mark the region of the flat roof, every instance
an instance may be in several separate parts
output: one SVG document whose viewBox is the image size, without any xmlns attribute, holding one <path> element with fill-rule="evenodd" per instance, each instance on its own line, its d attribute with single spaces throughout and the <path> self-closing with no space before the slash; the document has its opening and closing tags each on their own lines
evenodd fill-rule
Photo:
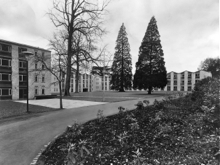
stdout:
<svg viewBox="0 0 220 165">
<path fill-rule="evenodd" d="M 194 72 L 186 70 L 182 72 L 179 72 L 171 71 L 166 74 L 168 74 L 173 72 L 174 73 L 180 74 L 181 73 L 187 72 L 194 73 L 202 71 L 210 73 L 212 72 L 201 70 L 199 70 Z"/>
<path fill-rule="evenodd" d="M 1 39 L 0 38 L 0 42 L 3 43 L 17 45 L 22 47 L 26 47 L 36 49 L 45 51 L 50 52 L 52 51 L 49 51 L 49 50 L 37 47 L 28 45 L 15 42 L 5 40 Z"/>
</svg>

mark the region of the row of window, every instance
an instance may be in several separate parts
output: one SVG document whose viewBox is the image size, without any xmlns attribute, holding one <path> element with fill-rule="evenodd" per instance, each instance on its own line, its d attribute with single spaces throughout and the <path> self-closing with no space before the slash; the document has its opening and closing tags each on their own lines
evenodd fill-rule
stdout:
<svg viewBox="0 0 220 165">
<path fill-rule="evenodd" d="M 45 95 L 45 87 L 43 85 L 41 88 L 41 94 L 38 86 L 35 86 L 35 95 L 41 95 L 39 94 Z"/>
<path fill-rule="evenodd" d="M 197 79 L 200 78 L 200 74 L 198 73 L 196 73 L 195 76 Z M 188 73 L 188 79 L 191 79 L 192 78 L 192 74 L 190 73 Z M 181 79 L 184 79 L 185 75 L 183 74 L 181 74 Z M 174 79 L 177 79 L 177 74 L 174 74 L 173 78 L 174 76 Z M 167 78 L 170 79 L 171 77 L 170 73 L 169 75 L 168 73 Z"/>
<path fill-rule="evenodd" d="M 187 91 L 191 91 L 192 89 L 191 85 L 190 87 L 189 85 L 187 88 Z M 171 87 L 169 86 L 167 86 L 167 91 L 171 91 Z M 177 86 L 174 86 L 173 89 L 173 91 L 177 91 Z M 184 86 L 181 86 L 181 91 L 184 91 Z"/>
<path fill-rule="evenodd" d="M 45 65 L 43 63 L 41 66 L 42 71 L 43 70 L 45 69 Z M 35 63 L 35 69 L 38 69 L 38 63 Z"/>
<path fill-rule="evenodd" d="M 190 80 L 189 79 L 187 84 L 190 85 L 192 84 L 192 81 Z M 177 85 L 177 81 L 175 79 L 173 82 L 174 85 Z M 181 85 L 184 85 L 185 83 L 185 81 L 181 81 Z M 167 85 L 171 85 L 170 81 L 168 81 Z M 200 80 L 195 80 L 195 84 L 196 83 Z"/>
<path fill-rule="evenodd" d="M 0 42 L 0 51 L 11 52 L 11 46 L 10 45 L 2 44 Z M 27 51 L 27 48 L 23 48 L 19 47 L 18 50 L 19 54 L 23 53 L 21 52 Z M 44 59 L 44 56 L 45 52 L 42 52 L 42 56 Z M 36 50 L 35 52 L 35 56 L 39 55 L 38 54 Z"/>
<path fill-rule="evenodd" d="M 0 88 L 0 96 L 11 96 L 12 94 L 11 89 L 9 88 Z M 36 85 L 35 90 L 35 95 L 39 95 L 40 94 L 44 95 L 45 93 L 45 88 L 43 85 L 41 89 L 41 94 L 39 89 Z"/>
<path fill-rule="evenodd" d="M 11 89 L 9 88 L 0 88 L 0 96 L 11 96 Z"/>
<path fill-rule="evenodd" d="M 11 74 L 4 73 L 0 73 L 0 81 L 11 81 Z M 19 81 L 22 82 L 27 81 L 27 76 L 25 75 L 19 75 Z M 42 79 L 42 83 L 45 83 L 45 76 L 43 73 L 42 77 L 41 81 Z M 35 82 L 38 82 L 38 75 L 35 75 Z"/>
<path fill-rule="evenodd" d="M 46 75 L 42 74 L 41 81 L 43 83 L 45 83 L 45 76 Z M 39 75 L 35 75 L 35 82 L 39 82 Z"/>
</svg>

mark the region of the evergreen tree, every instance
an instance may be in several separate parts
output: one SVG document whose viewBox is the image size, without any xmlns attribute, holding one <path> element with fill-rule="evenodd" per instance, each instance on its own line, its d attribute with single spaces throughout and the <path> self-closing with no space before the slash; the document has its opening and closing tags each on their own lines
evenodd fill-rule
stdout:
<svg viewBox="0 0 220 165">
<path fill-rule="evenodd" d="M 120 28 L 116 42 L 115 52 L 112 67 L 112 71 L 111 88 L 115 90 L 119 90 L 120 92 L 124 92 L 124 89 L 131 89 L 132 85 L 132 65 L 130 51 L 130 47 L 127 36 L 126 30 L 124 24 L 122 24 L 121 28 Z"/>
<path fill-rule="evenodd" d="M 148 26 L 144 37 L 140 47 L 139 50 L 139 56 L 138 61 L 136 64 L 136 72 L 134 76 L 133 84 L 134 88 L 143 89 L 148 89 L 148 94 L 151 94 L 152 89 L 155 87 L 159 88 L 163 88 L 167 85 L 167 80 L 166 75 L 167 73 L 163 56 L 163 52 L 161 44 L 159 32 L 157 27 L 156 20 L 154 17 L 152 17 Z"/>
</svg>

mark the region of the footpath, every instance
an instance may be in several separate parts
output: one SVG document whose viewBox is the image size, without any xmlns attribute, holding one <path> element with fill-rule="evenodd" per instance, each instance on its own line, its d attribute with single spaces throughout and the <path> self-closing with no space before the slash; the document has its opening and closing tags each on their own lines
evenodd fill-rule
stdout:
<svg viewBox="0 0 220 165">
<path fill-rule="evenodd" d="M 130 110 L 136 108 L 135 104 L 144 99 L 140 99 L 136 100 L 130 100 L 126 101 L 109 103 L 84 107 L 67 109 L 62 110 L 40 116 L 29 118 L 22 120 L 14 121 L 7 124 L 0 125 L 0 165 L 30 165 L 41 150 L 49 142 L 54 139 L 54 137 L 64 132 L 67 126 L 72 124 L 75 120 L 80 123 L 83 123 L 89 120 L 96 119 L 98 110 L 104 110 L 104 115 L 106 116 L 118 113 L 118 107 L 121 106 Z M 150 102 L 151 105 L 156 98 L 158 101 L 163 99 L 163 97 L 157 97 L 147 98 Z"/>
</svg>

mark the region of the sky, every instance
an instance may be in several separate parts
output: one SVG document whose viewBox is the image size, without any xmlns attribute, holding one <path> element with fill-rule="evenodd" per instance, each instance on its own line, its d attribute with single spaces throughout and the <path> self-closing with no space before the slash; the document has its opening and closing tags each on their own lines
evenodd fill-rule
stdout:
<svg viewBox="0 0 220 165">
<path fill-rule="evenodd" d="M 169 71 L 181 72 L 186 70 L 191 71 L 196 71 L 202 61 L 209 57 L 219 57 L 219 4 L 219 0 L 111 0 L 110 4 L 107 7 L 108 13 L 104 17 L 104 26 L 108 32 L 104 37 L 103 35 L 102 43 L 107 44 L 107 50 L 112 54 L 114 54 L 118 32 L 123 22 L 125 26 L 131 50 L 132 62 L 132 67 L 133 75 L 135 72 L 135 64 L 138 59 L 139 48 L 150 20 L 153 15 L 156 18 L 162 47 L 164 54 L 165 65 L 168 73 Z M 12 41 L 47 49 L 49 48 L 48 40 L 51 39 L 56 29 L 50 20 L 47 14 L 48 10 L 52 7 L 52 0 L 0 0 L 0 39 Z"/>
</svg>

